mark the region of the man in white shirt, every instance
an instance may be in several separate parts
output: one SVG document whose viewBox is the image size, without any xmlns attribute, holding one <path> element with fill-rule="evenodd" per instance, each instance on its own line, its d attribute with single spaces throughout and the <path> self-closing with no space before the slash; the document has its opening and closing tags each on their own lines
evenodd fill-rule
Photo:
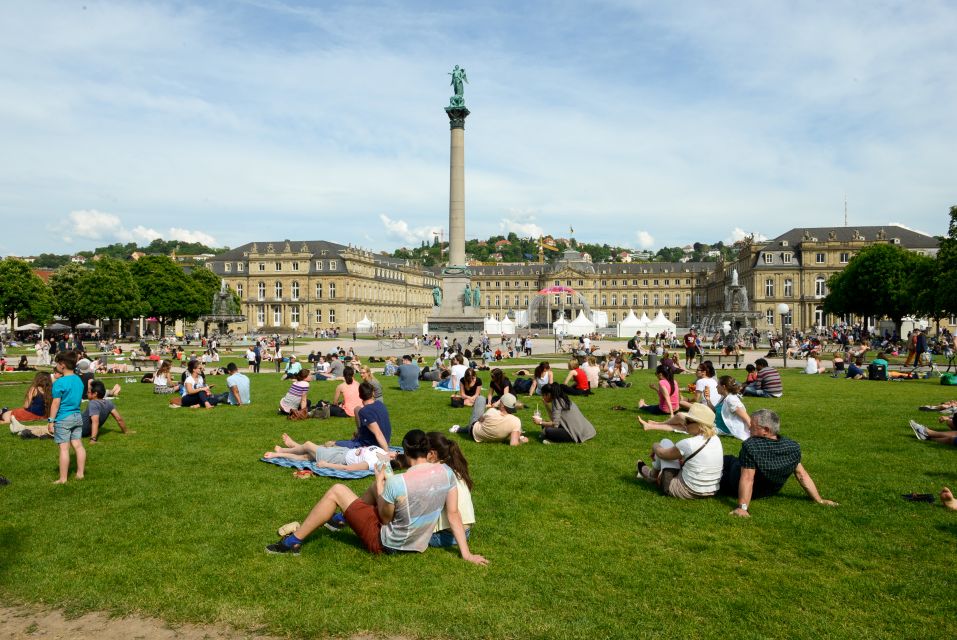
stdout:
<svg viewBox="0 0 957 640">
<path fill-rule="evenodd" d="M 230 362 L 226 368 L 228 376 L 226 381 L 229 392 L 227 399 L 228 404 L 233 405 L 245 405 L 250 404 L 250 383 L 248 377 L 238 371 L 238 367 L 234 362 Z"/>
<path fill-rule="evenodd" d="M 464 363 L 464 357 L 460 354 L 453 357 L 453 364 L 450 369 L 452 380 L 452 392 L 460 390 L 460 382 L 465 373 L 468 368 Z"/>
</svg>

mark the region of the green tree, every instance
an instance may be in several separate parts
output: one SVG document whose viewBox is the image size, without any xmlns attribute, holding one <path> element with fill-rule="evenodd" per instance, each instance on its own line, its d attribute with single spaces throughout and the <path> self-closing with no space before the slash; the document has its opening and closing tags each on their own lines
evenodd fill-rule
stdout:
<svg viewBox="0 0 957 640">
<path fill-rule="evenodd" d="M 29 264 L 16 258 L 7 258 L 0 261 L 0 313 L 5 320 L 12 320 L 15 315 L 19 317 L 20 321 L 27 320 L 43 324 L 48 322 L 52 317 L 52 297 L 46 284 L 33 271 Z"/>
<path fill-rule="evenodd" d="M 915 292 L 916 287 L 914 273 L 919 270 L 920 260 L 918 255 L 896 246 L 888 244 L 875 244 L 860 251 L 848 264 L 844 270 L 832 276 L 828 282 L 829 293 L 824 302 L 824 312 L 839 314 L 852 313 L 863 316 L 887 317 L 894 321 L 896 329 L 899 335 L 903 317 L 916 312 L 918 308 Z"/>
<path fill-rule="evenodd" d="M 94 266 L 87 275 L 79 280 L 78 285 L 79 296 L 89 303 L 89 316 L 96 319 L 127 320 L 142 315 L 144 308 L 137 285 L 132 276 L 127 261 L 110 258 L 103 258 L 94 262 Z"/>
<path fill-rule="evenodd" d="M 221 279 L 208 268 L 194 268 L 189 277 L 195 297 L 191 307 L 190 311 L 187 315 L 187 319 L 194 320 L 199 316 L 211 312 L 213 297 L 220 289 L 221 283 Z"/>
<path fill-rule="evenodd" d="M 666 262 L 677 262 L 684 257 L 684 251 L 679 247 L 664 247 L 659 249 L 655 256 L 657 261 Z"/>
<path fill-rule="evenodd" d="M 957 206 L 951 206 L 949 213 L 950 219 L 947 236 L 939 239 L 939 249 L 936 260 L 938 266 L 936 283 L 937 295 L 941 310 L 948 314 L 957 315 Z"/>
<path fill-rule="evenodd" d="M 87 292 L 93 291 L 93 287 L 81 287 L 80 283 L 91 274 L 91 270 L 76 264 L 67 264 L 59 269 L 51 277 L 49 283 L 53 295 L 54 305 L 54 311 L 58 316 L 69 319 L 71 327 L 87 319 L 94 318 L 92 299 L 87 297 Z"/>
<path fill-rule="evenodd" d="M 167 256 L 163 255 L 142 257 L 130 264 L 130 271 L 142 295 L 145 308 L 144 314 L 156 317 L 160 325 L 160 337 L 164 337 L 167 324 L 186 318 L 194 312 L 199 298 L 195 288 L 180 266 Z"/>
</svg>

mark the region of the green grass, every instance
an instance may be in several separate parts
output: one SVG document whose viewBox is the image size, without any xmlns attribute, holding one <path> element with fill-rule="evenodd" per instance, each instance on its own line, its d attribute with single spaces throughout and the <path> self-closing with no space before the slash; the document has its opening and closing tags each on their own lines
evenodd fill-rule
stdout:
<svg viewBox="0 0 957 640">
<path fill-rule="evenodd" d="M 0 471 L 14 482 L 0 491 L 0 590 L 5 602 L 43 603 L 77 613 L 89 610 L 156 615 L 170 622 L 213 622 L 294 637 L 348 636 L 359 633 L 448 638 L 638 638 L 642 637 L 945 638 L 957 634 L 951 603 L 957 583 L 952 557 L 957 539 L 957 515 L 936 505 L 904 502 L 900 493 L 937 491 L 945 483 L 957 489 L 956 450 L 915 440 L 906 419 L 929 419 L 915 407 L 956 395 L 933 380 L 877 383 L 784 373 L 787 397 L 780 400 L 746 399 L 749 410 L 770 406 L 781 413 L 785 433 L 802 443 L 805 464 L 824 496 L 842 503 L 836 510 L 812 504 L 792 478 L 780 496 L 754 503 L 749 521 L 728 516 L 734 501 L 724 498 L 687 502 L 664 498 L 634 480 L 634 461 L 646 455 L 656 435 L 636 430 L 634 412 L 611 411 L 613 405 L 635 406 L 640 395 L 651 401 L 651 374 L 639 371 L 630 390 L 603 390 L 579 403 L 597 426 L 599 436 L 585 445 L 525 446 L 462 444 L 476 480 L 473 548 L 492 562 L 486 569 L 467 564 L 454 552 L 431 549 L 426 554 L 376 558 L 364 552 L 351 532 L 316 532 L 297 559 L 263 554 L 278 525 L 303 516 L 333 481 L 326 479 L 294 480 L 289 471 L 256 461 L 284 432 L 318 441 L 351 435 L 352 425 L 344 419 L 293 423 L 273 414 L 285 386 L 274 374 L 253 379 L 253 407 L 171 411 L 147 384 L 127 384 L 118 405 L 136 434 L 123 437 L 112 421 L 89 452 L 88 479 L 55 488 L 56 458 L 52 442 L 0 439 Z M 450 409 L 447 395 L 429 390 L 400 395 L 394 379 L 382 378 L 398 440 L 409 427 L 443 430 L 467 419 L 468 409 Z M 3 386 L 0 403 L 15 406 L 22 401 L 23 387 Z M 331 398 L 334 383 L 318 383 L 311 398 Z M 529 430 L 534 401 L 521 415 Z M 737 453 L 738 444 L 724 438 L 725 452 Z"/>
</svg>

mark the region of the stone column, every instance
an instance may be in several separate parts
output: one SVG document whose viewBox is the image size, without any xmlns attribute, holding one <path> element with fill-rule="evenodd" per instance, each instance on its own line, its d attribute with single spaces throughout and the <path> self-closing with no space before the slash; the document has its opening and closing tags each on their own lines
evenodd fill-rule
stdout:
<svg viewBox="0 0 957 640">
<path fill-rule="evenodd" d="M 450 185 L 449 208 L 449 266 L 463 266 L 465 262 L 465 231 L 464 156 L 464 126 L 466 117 L 471 113 L 464 107 L 448 107 L 446 109 L 450 122 Z"/>
</svg>

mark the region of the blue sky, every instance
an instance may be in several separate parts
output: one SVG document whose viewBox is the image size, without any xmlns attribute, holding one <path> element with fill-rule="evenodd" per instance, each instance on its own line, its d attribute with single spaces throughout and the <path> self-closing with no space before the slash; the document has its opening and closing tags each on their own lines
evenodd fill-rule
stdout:
<svg viewBox="0 0 957 640">
<path fill-rule="evenodd" d="M 957 203 L 957 81 L 957 5 L 951 2 L 472 2 L 459 11 L 442 2 L 297 2 L 273 0 L 214 2 L 31 2 L 7 3 L 0 30 L 0 255 L 63 252 L 159 236 L 233 246 L 261 239 L 324 239 L 377 250 L 417 244 L 448 224 L 448 73 L 455 63 L 467 69 L 466 212 L 469 238 L 504 233 L 565 235 L 572 225 L 579 240 L 640 248 L 735 239 L 748 232 L 771 237 L 792 227 L 842 224 L 846 192 L 851 226 L 899 223 L 934 235 L 946 231 L 949 207 Z"/>
</svg>

